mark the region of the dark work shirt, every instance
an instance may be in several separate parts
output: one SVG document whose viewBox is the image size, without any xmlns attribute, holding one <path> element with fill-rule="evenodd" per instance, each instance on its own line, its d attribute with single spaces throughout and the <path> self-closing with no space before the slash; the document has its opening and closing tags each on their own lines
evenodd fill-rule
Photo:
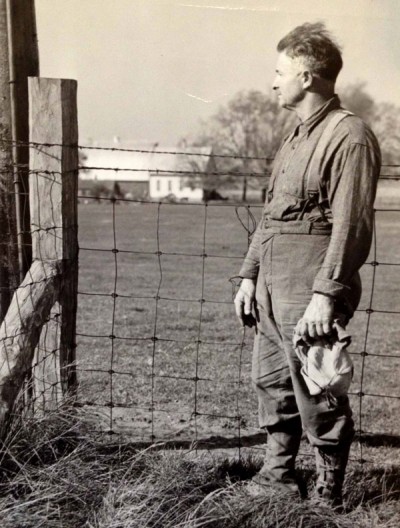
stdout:
<svg viewBox="0 0 400 528">
<path fill-rule="evenodd" d="M 239 274 L 243 278 L 257 278 L 260 262 L 260 245 L 266 219 L 275 221 L 288 222 L 301 219 L 311 222 L 321 221 L 321 207 L 327 221 L 332 224 L 332 232 L 330 242 L 323 265 L 315 279 L 313 287 L 314 291 L 337 297 L 341 295 L 368 256 L 372 238 L 373 226 L 373 206 L 380 169 L 381 157 L 378 143 L 370 128 L 358 117 L 351 115 L 342 120 L 336 127 L 317 168 L 319 184 L 319 207 L 305 207 L 308 199 L 307 188 L 307 177 L 309 164 L 322 133 L 329 121 L 328 114 L 340 107 L 339 97 L 334 96 L 305 121 L 300 123 L 284 141 L 276 156 L 268 190 L 272 198 L 264 205 L 263 218 L 257 228 Z"/>
</svg>

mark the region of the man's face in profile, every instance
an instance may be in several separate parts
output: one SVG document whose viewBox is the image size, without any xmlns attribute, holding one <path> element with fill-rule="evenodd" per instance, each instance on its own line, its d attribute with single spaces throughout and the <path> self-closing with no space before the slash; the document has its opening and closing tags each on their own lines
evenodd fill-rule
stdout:
<svg viewBox="0 0 400 528">
<path fill-rule="evenodd" d="M 276 68 L 276 76 L 273 84 L 273 88 L 278 96 L 278 102 L 281 107 L 291 110 L 295 109 L 299 102 L 303 100 L 305 93 L 303 86 L 303 76 L 304 68 L 301 59 L 293 59 L 284 52 L 279 53 Z"/>
</svg>

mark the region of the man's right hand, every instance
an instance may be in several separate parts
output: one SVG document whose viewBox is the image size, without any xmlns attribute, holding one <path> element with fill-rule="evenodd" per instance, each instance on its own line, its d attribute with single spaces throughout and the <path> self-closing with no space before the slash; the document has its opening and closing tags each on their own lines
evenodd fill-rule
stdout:
<svg viewBox="0 0 400 528">
<path fill-rule="evenodd" d="M 251 279 L 244 278 L 237 293 L 234 301 L 236 314 L 239 319 L 241 326 L 248 326 L 252 327 L 257 323 L 252 313 L 253 307 L 254 309 L 256 284 L 255 280 Z"/>
</svg>

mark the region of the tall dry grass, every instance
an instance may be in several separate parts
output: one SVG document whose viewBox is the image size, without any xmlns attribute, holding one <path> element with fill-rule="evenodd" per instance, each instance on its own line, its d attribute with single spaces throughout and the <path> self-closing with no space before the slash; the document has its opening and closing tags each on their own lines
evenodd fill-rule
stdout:
<svg viewBox="0 0 400 528">
<path fill-rule="evenodd" d="M 160 446 L 154 446 L 146 450 L 136 450 L 130 444 L 112 443 L 90 433 L 85 417 L 79 416 L 75 412 L 65 409 L 39 419 L 26 417 L 15 420 L 1 448 L 0 463 L 0 527 L 5 528 L 228 528 L 397 528 L 400 524 L 400 468 L 394 466 L 386 470 L 381 467 L 362 466 L 350 468 L 346 485 L 347 507 L 346 512 L 339 514 L 311 502 L 290 500 L 272 491 L 262 496 L 253 497 L 248 491 L 248 480 L 259 468 L 261 461 L 250 457 L 242 459 L 221 459 L 210 453 L 199 454 L 194 451 L 166 451 Z M 311 490 L 314 476 L 311 468 L 303 468 L 302 472 Z"/>
</svg>

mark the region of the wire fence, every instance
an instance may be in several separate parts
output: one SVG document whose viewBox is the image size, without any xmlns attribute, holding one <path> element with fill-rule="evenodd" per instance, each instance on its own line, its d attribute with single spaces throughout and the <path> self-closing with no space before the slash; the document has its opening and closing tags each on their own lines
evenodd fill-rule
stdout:
<svg viewBox="0 0 400 528">
<path fill-rule="evenodd" d="M 79 383 L 76 405 L 92 410 L 94 429 L 111 436 L 122 435 L 142 445 L 157 442 L 178 446 L 255 448 L 266 440 L 257 428 L 257 402 L 250 384 L 252 331 L 241 329 L 235 319 L 232 301 L 238 286 L 228 278 L 236 276 L 262 211 L 262 203 L 242 204 L 231 201 L 207 202 L 173 202 L 157 198 L 131 198 L 111 193 L 101 196 L 79 195 L 80 274 L 78 295 L 77 358 L 75 368 Z M 400 223 L 400 165 L 388 164 L 384 166 L 376 204 L 374 239 L 369 259 L 362 269 L 364 295 L 350 327 L 353 340 L 351 351 L 356 369 L 350 395 L 356 416 L 360 461 L 365 459 L 364 446 L 377 444 L 400 445 L 400 431 L 397 418 L 400 398 L 396 373 L 400 360 L 399 342 L 400 288 L 399 276 L 400 250 L 397 242 Z M 35 393 L 30 401 L 45 401 L 48 391 L 58 391 L 63 376 L 50 377 L 46 374 L 49 361 L 60 366 L 60 373 L 71 366 L 59 364 L 60 308 L 56 304 L 46 318 L 47 324 L 40 339 L 33 370 Z M 79 146 L 79 149 L 175 156 L 202 156 L 195 152 L 91 147 Z M 267 168 L 263 172 L 207 170 L 207 176 L 267 179 Z M 195 169 L 164 169 L 151 166 L 150 173 L 191 178 L 205 173 Z M 142 172 L 145 168 L 88 165 L 80 171 Z M 59 172 L 38 170 L 35 177 L 53 179 Z M 32 149 L 50 149 L 61 145 L 29 143 Z M 265 161 L 267 167 L 272 158 L 245 157 L 245 161 Z M 240 158 L 233 155 L 212 153 L 214 158 Z M 57 230 L 57 226 L 38 226 L 36 230 Z M 49 325 L 55 325 L 51 339 L 47 337 Z"/>
<path fill-rule="evenodd" d="M 88 307 L 94 299 L 101 299 L 89 332 L 89 321 L 82 314 L 78 332 L 78 371 L 81 381 L 81 404 L 101 409 L 103 430 L 109 434 L 127 434 L 136 441 L 165 443 L 218 447 L 259 445 L 261 437 L 257 428 L 257 404 L 250 385 L 252 333 L 239 329 L 233 313 L 231 276 L 236 275 L 261 212 L 262 204 L 212 203 L 171 203 L 163 200 L 81 196 L 87 203 L 81 207 L 81 219 L 86 214 L 92 218 L 81 226 L 81 259 L 80 306 L 86 316 L 92 309 Z M 394 442 L 400 437 L 399 425 L 392 418 L 400 408 L 395 371 L 400 359 L 397 330 L 400 307 L 395 275 L 400 263 L 396 242 L 396 230 L 399 226 L 400 200 L 393 196 L 393 190 L 383 189 L 392 201 L 389 208 L 386 195 L 378 203 L 374 240 L 369 259 L 363 268 L 364 296 L 350 329 L 353 336 L 352 353 L 356 367 L 356 374 L 351 393 L 360 443 L 360 460 L 364 458 L 363 443 Z M 102 223 L 100 245 L 82 233 L 83 228 L 88 231 L 95 216 Z M 399 180 L 399 165 L 385 164 L 380 183 Z M 85 170 L 134 172 L 143 168 L 88 165 Z M 98 317 L 99 310 L 105 310 L 107 298 L 112 303 L 111 314 L 107 321 L 109 331 L 104 331 L 103 319 Z M 152 173 L 191 176 L 199 171 L 153 169 Z M 96 368 L 91 359 L 83 361 L 79 351 L 85 351 L 94 343 Z M 259 179 L 268 177 L 268 170 L 261 173 L 245 171 L 234 176 Z M 101 260 L 114 280 L 107 283 L 104 270 L 93 280 Z M 157 154 L 157 150 L 109 148 L 114 151 Z M 213 170 L 210 174 L 217 176 L 232 176 L 232 172 Z M 99 361 L 99 351 L 107 348 L 110 354 Z M 162 154 L 182 155 L 186 152 L 161 151 Z M 92 281 L 97 284 L 94 292 L 86 285 Z M 85 266 L 92 266 L 90 273 L 85 274 Z"/>
</svg>

